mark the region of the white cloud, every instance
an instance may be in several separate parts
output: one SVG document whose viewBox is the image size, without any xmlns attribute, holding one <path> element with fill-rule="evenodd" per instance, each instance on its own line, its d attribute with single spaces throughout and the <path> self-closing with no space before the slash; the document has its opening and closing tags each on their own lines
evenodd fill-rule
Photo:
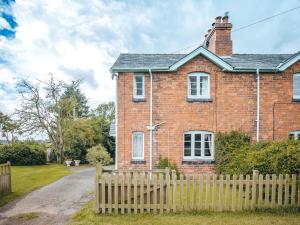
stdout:
<svg viewBox="0 0 300 225">
<path fill-rule="evenodd" d="M 79 0 L 26 0 L 14 2 L 12 10 L 18 25 L 15 39 L 0 38 L 0 60 L 4 60 L 6 64 L 0 64 L 0 110 L 11 111 L 16 105 L 18 96 L 14 93 L 16 82 L 24 77 L 33 81 L 47 79 L 50 72 L 59 78 L 66 81 L 81 78 L 85 80 L 82 86 L 82 90 L 90 100 L 90 103 L 94 106 L 101 102 L 113 100 L 115 92 L 114 84 L 109 73 L 109 69 L 120 52 L 162 52 L 173 52 L 195 43 L 201 43 L 206 32 L 217 15 L 223 15 L 225 11 L 229 11 L 230 20 L 234 28 L 242 26 L 293 7 L 297 6 L 299 1 L 293 0 L 287 2 L 270 0 L 262 2 L 258 0 L 245 2 L 239 1 L 216 1 L 210 0 L 200 1 L 196 0 L 178 1 L 137 1 Z M 235 52 L 246 53 L 270 53 L 295 52 L 300 44 L 299 22 L 297 11 L 290 13 L 233 34 L 233 43 Z M 7 26 L 7 24 L 0 21 L 0 26 Z"/>
<path fill-rule="evenodd" d="M 119 26 L 116 21 L 112 21 L 113 17 L 109 13 L 111 5 L 119 9 L 125 5 L 113 2 L 106 4 L 97 0 L 89 1 L 54 0 L 50 1 L 30 0 L 32 1 L 17 1 L 12 8 L 18 24 L 16 38 L 12 40 L 4 40 L 0 42 L 0 50 L 6 53 L 1 57 L 9 63 L 0 66 L 0 84 L 9 86 L 9 93 L 5 89 L 0 91 L 0 110 L 11 111 L 16 105 L 12 98 L 16 98 L 15 87 L 18 80 L 25 78 L 32 81 L 41 80 L 45 80 L 49 78 L 48 74 L 52 73 L 61 80 L 68 81 L 74 79 L 83 78 L 82 90 L 90 101 L 91 105 L 94 106 L 102 102 L 114 100 L 114 83 L 111 79 L 109 69 L 121 49 L 124 49 L 124 40 L 118 37 L 116 41 L 101 38 L 103 27 L 110 32 L 115 33 L 114 29 Z M 4 108 L 3 102 L 8 103 Z M 74 73 L 79 70 L 79 74 Z"/>
<path fill-rule="evenodd" d="M 6 20 L 7 19 L 5 19 L 1 17 L 0 18 L 0 29 L 3 29 L 12 30 L 11 26 L 10 25 Z"/>
</svg>

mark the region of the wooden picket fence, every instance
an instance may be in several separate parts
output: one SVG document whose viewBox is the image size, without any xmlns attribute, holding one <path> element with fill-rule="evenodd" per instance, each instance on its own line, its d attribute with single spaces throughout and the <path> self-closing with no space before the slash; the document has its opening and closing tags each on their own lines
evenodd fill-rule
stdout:
<svg viewBox="0 0 300 225">
<path fill-rule="evenodd" d="M 185 211 L 194 210 L 231 211 L 252 210 L 258 208 L 271 208 L 289 206 L 300 206 L 300 177 L 297 179 L 296 175 L 260 175 L 255 173 L 252 175 L 238 175 L 211 175 L 195 174 L 181 175 L 178 177 L 174 171 L 165 173 L 135 172 L 118 172 L 102 173 L 101 166 L 97 166 L 96 185 L 96 199 L 95 208 L 97 213 L 120 213 L 167 212 Z"/>
<path fill-rule="evenodd" d="M 0 164 L 0 197 L 10 193 L 11 191 L 11 166 L 9 162 L 8 163 L 2 164 Z"/>
</svg>

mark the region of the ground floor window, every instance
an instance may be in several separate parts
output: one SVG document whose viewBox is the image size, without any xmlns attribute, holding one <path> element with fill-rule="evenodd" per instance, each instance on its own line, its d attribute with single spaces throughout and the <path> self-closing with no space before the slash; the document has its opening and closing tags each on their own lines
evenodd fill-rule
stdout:
<svg viewBox="0 0 300 225">
<path fill-rule="evenodd" d="M 289 132 L 289 139 L 300 140 L 300 129 L 299 131 L 295 131 Z"/>
<path fill-rule="evenodd" d="M 184 159 L 202 159 L 213 160 L 214 156 L 213 155 L 214 149 L 214 145 L 213 141 L 214 137 L 213 138 L 213 133 L 205 131 L 190 131 L 184 133 Z"/>
<path fill-rule="evenodd" d="M 143 160 L 144 158 L 144 133 L 142 132 L 133 132 L 132 135 L 132 159 L 135 160 Z"/>
</svg>

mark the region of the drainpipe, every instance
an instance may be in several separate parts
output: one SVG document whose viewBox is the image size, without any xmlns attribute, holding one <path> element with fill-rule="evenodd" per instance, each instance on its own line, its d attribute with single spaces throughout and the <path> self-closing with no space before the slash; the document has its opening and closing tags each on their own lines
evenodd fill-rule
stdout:
<svg viewBox="0 0 300 225">
<path fill-rule="evenodd" d="M 149 169 L 152 170 L 152 154 L 153 130 L 156 128 L 153 125 L 153 113 L 152 96 L 152 89 L 153 77 L 151 69 L 149 69 L 150 81 L 150 100 L 149 98 L 150 106 L 150 113 L 149 111 L 150 117 L 150 123 L 148 127 L 147 128 L 149 131 Z"/>
<path fill-rule="evenodd" d="M 115 170 L 119 169 L 118 168 L 118 73 L 117 73 L 114 75 L 115 79 Z"/>
<path fill-rule="evenodd" d="M 256 129 L 256 141 L 259 142 L 260 126 L 260 77 L 259 68 L 257 68 L 256 71 L 257 87 L 257 94 L 256 92 L 257 99 L 257 105 L 256 109 L 257 107 Z"/>
</svg>

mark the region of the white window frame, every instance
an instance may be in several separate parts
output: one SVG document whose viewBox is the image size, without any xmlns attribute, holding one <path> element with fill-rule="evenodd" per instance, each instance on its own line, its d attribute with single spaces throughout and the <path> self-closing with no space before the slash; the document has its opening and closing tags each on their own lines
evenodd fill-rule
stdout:
<svg viewBox="0 0 300 225">
<path fill-rule="evenodd" d="M 299 80 L 300 78 L 300 73 L 296 73 L 298 74 L 294 74 L 293 77 L 293 99 L 300 99 L 300 95 L 295 95 L 295 84 L 296 84 L 295 80 L 296 76 Z"/>
<path fill-rule="evenodd" d="M 145 98 L 145 75 L 143 74 L 134 74 L 133 79 L 133 97 L 138 99 L 142 99 Z M 141 95 L 137 95 L 136 79 L 138 77 L 142 77 L 142 81 L 143 83 L 142 88 L 143 94 Z"/>
<path fill-rule="evenodd" d="M 299 133 L 300 135 L 300 130 L 295 130 L 297 131 L 293 131 L 289 132 L 289 135 L 292 135 L 290 134 L 294 135 L 294 140 L 299 140 L 298 137 Z"/>
<path fill-rule="evenodd" d="M 131 156 L 132 160 L 144 160 L 144 132 L 139 131 L 135 131 L 133 132 L 132 133 L 132 158 Z M 142 148 L 143 146 L 142 151 L 142 157 L 135 157 L 133 156 L 134 148 L 134 134 L 142 134 L 142 138 L 143 142 L 142 140 L 143 145 Z"/>
<path fill-rule="evenodd" d="M 183 159 L 186 160 L 208 160 L 210 161 L 214 160 L 214 133 L 207 131 L 187 131 L 189 132 L 184 132 L 183 137 Z M 184 151 L 185 145 L 184 147 L 185 138 L 185 134 L 191 134 L 191 156 L 186 156 L 184 155 Z M 204 135 L 206 134 L 210 134 L 212 138 L 211 139 L 211 156 L 205 156 L 205 148 Z M 194 146 L 195 140 L 195 134 L 201 134 L 201 156 L 195 156 L 195 150 Z"/>
<path fill-rule="evenodd" d="M 209 99 L 210 97 L 210 75 L 206 73 L 200 72 L 193 72 L 188 74 L 188 98 L 197 99 Z M 207 95 L 200 95 L 200 81 L 199 83 L 200 77 L 207 77 L 208 82 L 207 91 Z M 191 90 L 190 77 L 191 77 L 194 76 L 196 77 L 196 81 L 197 87 L 196 86 L 197 95 L 191 95 Z"/>
</svg>

